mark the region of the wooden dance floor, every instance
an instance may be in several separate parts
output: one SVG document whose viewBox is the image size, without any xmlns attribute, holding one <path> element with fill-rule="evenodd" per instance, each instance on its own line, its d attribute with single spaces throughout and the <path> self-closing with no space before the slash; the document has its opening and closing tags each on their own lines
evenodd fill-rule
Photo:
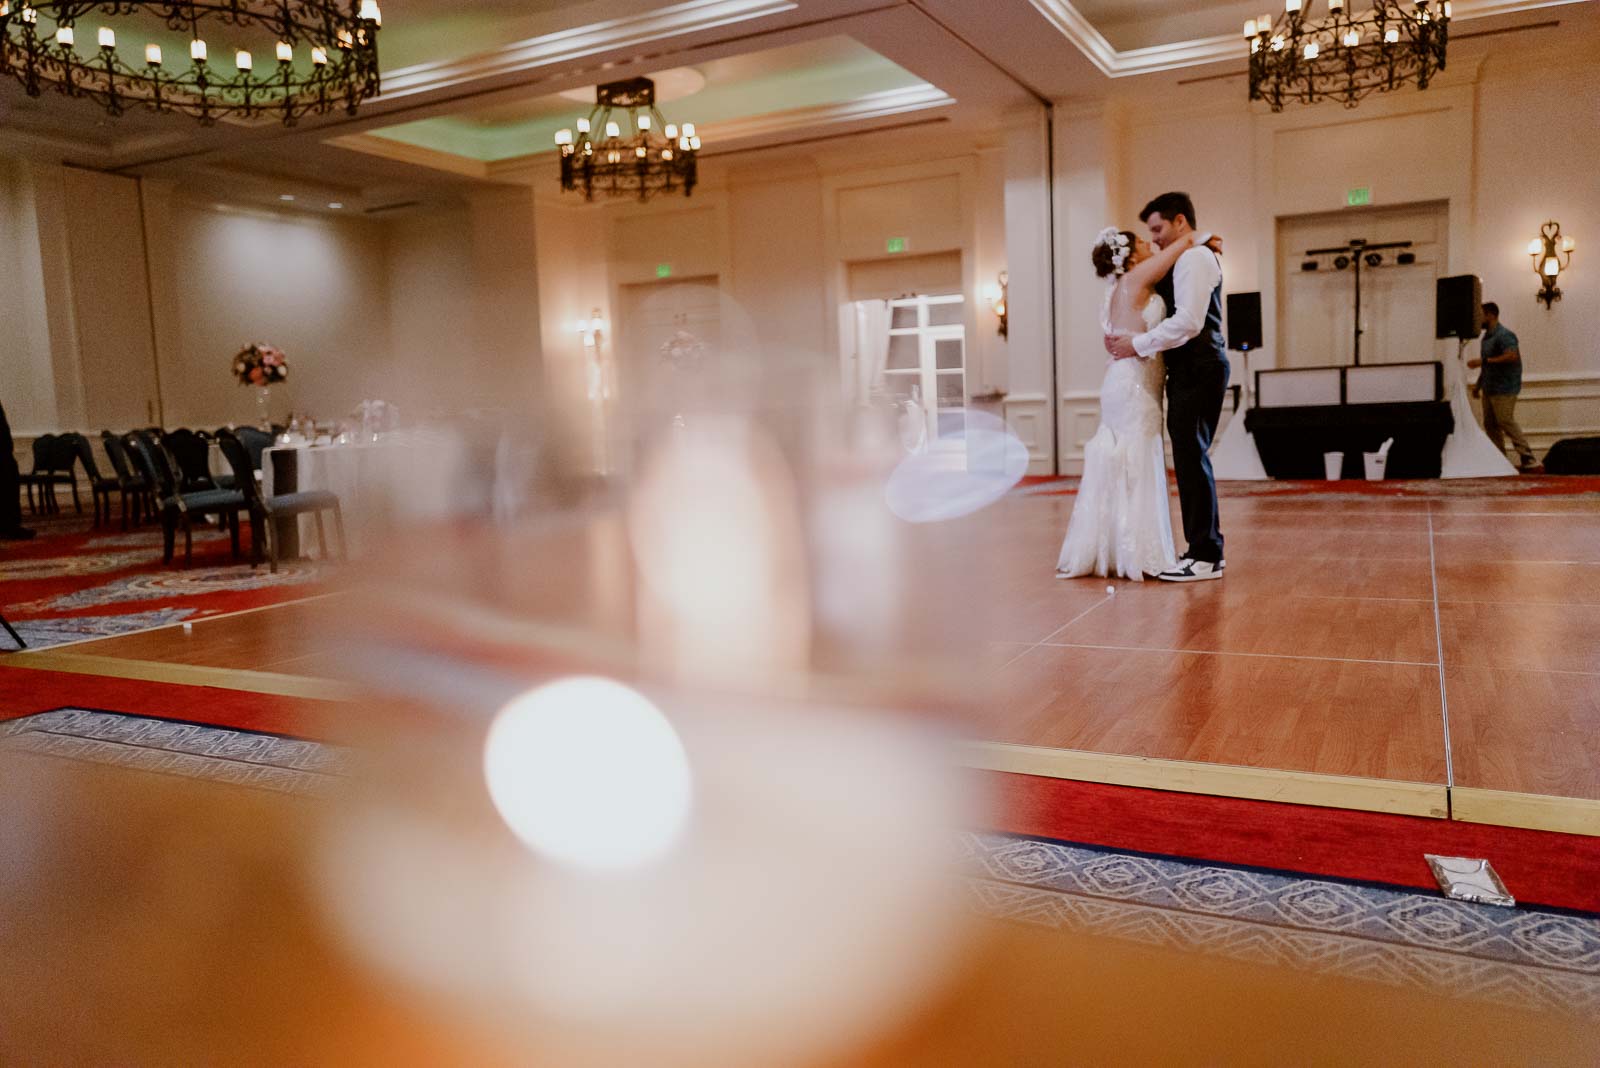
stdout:
<svg viewBox="0 0 1600 1068">
<path fill-rule="evenodd" d="M 1055 580 L 1051 571 L 1074 497 L 1037 490 L 1014 493 L 977 517 L 997 538 L 1002 568 L 990 596 L 987 693 L 965 752 L 970 763 L 990 770 L 1600 835 L 1600 497 L 1451 496 L 1440 484 L 1416 484 L 1420 496 L 1401 498 L 1334 492 L 1292 495 L 1223 493 L 1222 514 L 1229 566 L 1224 580 L 1178 586 L 1099 579 Z M 13 658 L 42 667 L 309 696 L 332 695 L 342 652 L 305 634 L 349 612 L 338 598 L 301 603 Z M 610 614 L 593 585 L 609 566 L 562 584 L 568 622 Z M 480 555 L 449 553 L 463 568 Z"/>
<path fill-rule="evenodd" d="M 1600 834 L 1600 501 L 1592 497 L 1382 497 L 1336 493 L 1236 496 L 1224 492 L 1221 511 L 1229 565 L 1223 580 L 1183 585 L 1050 577 L 1073 496 L 1015 495 L 997 506 L 1007 541 L 1002 610 L 991 647 L 996 688 L 973 760 L 993 769 L 1159 788 Z"/>
</svg>

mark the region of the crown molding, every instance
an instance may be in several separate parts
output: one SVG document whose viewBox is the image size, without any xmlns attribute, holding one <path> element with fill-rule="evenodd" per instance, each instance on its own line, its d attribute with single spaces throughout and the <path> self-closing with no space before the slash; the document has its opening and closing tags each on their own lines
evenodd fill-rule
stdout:
<svg viewBox="0 0 1600 1068">
<path fill-rule="evenodd" d="M 1078 12 L 1069 0 L 1029 0 L 1032 6 L 1083 53 L 1105 75 L 1115 79 L 1228 61 L 1241 61 L 1247 58 L 1242 36 L 1230 34 L 1121 51 L 1117 50 L 1091 22 Z M 1453 22 L 1518 13 L 1584 2 L 1589 0 L 1454 0 Z"/>
<path fill-rule="evenodd" d="M 793 11 L 799 6 L 795 0 L 690 0 L 653 11 L 613 19 L 535 37 L 465 59 L 419 64 L 383 73 L 380 101 L 398 99 L 498 77 L 562 64 L 602 53 Z"/>
<path fill-rule="evenodd" d="M 358 133 L 329 138 L 325 144 L 393 161 L 405 163 L 477 179 L 489 179 L 489 165 L 474 159 L 407 143 L 370 133 Z"/>
<path fill-rule="evenodd" d="M 698 124 L 697 129 L 707 143 L 720 148 L 756 138 L 775 136 L 799 130 L 814 130 L 825 127 L 871 120 L 912 112 L 955 105 L 955 99 L 933 85 L 922 85 L 873 93 L 840 103 L 793 109 L 739 120 Z M 518 180 L 533 168 L 553 169 L 553 151 L 541 152 L 488 163 L 485 176 L 497 180 Z M 702 160 L 716 159 L 716 152 L 701 152 Z"/>
</svg>

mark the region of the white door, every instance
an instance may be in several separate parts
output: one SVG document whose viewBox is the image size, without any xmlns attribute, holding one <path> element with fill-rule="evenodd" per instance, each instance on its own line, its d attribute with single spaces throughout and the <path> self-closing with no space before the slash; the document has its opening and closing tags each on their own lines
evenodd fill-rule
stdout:
<svg viewBox="0 0 1600 1068">
<path fill-rule="evenodd" d="M 715 374 L 721 351 L 721 297 L 715 275 L 696 278 L 621 286 L 615 351 L 618 355 L 617 386 L 619 405 L 634 418 L 649 422 L 672 418 L 691 396 L 703 390 L 707 377 Z"/>
<path fill-rule="evenodd" d="M 965 428 L 966 408 L 964 297 L 958 294 L 909 297 L 890 301 L 890 324 L 888 354 L 884 374 L 885 388 L 893 397 L 919 405 L 926 423 L 927 439 L 935 449 L 965 450 L 961 435 Z"/>
<path fill-rule="evenodd" d="M 1361 268 L 1361 329 L 1360 356 L 1362 364 L 1410 362 L 1436 359 L 1439 351 L 1434 335 L 1435 280 L 1447 271 L 1448 205 L 1438 203 L 1293 217 L 1278 220 L 1278 328 L 1277 367 L 1343 366 L 1354 362 L 1355 264 L 1338 269 L 1329 255 L 1309 256 L 1308 250 L 1338 247 L 1359 238 L 1371 244 L 1412 241 L 1410 249 L 1381 251 L 1381 266 Z M 1402 266 L 1395 261 L 1402 250 L 1414 256 L 1416 262 Z M 1303 270 L 1306 262 L 1318 263 L 1317 271 Z"/>
</svg>

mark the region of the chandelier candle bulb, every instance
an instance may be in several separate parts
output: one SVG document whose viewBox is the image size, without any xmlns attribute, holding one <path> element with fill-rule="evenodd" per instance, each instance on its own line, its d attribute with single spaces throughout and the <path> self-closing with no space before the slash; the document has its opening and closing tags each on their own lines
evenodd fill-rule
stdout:
<svg viewBox="0 0 1600 1068">
<path fill-rule="evenodd" d="M 162 63 L 162 52 L 160 46 L 152 43 L 146 45 L 145 52 L 146 63 L 154 67 L 159 67 Z"/>
<path fill-rule="evenodd" d="M 573 142 L 573 131 L 569 128 L 564 128 L 556 132 L 555 139 L 555 143 L 559 146 L 570 146 Z"/>
<path fill-rule="evenodd" d="M 282 63 L 290 63 L 293 59 L 293 52 L 292 45 L 286 41 L 279 41 L 276 46 L 276 56 L 278 61 Z"/>
<path fill-rule="evenodd" d="M 651 128 L 651 117 L 648 115 L 639 115 L 637 122 L 637 127 L 641 130 L 647 130 Z"/>
<path fill-rule="evenodd" d="M 683 136 L 693 139 L 696 135 L 696 128 L 694 123 L 685 123 L 682 127 Z"/>
<path fill-rule="evenodd" d="M 63 47 L 70 48 L 74 45 L 74 29 L 70 26 L 59 26 L 55 35 L 56 42 Z"/>
<path fill-rule="evenodd" d="M 1354 28 L 1350 28 L 1344 35 L 1343 42 L 1346 47 L 1354 47 L 1359 45 L 1360 41 L 1360 32 Z"/>
<path fill-rule="evenodd" d="M 1247 38 L 1253 38 L 1256 34 L 1256 23 L 1254 19 L 1245 21 L 1243 34 Z"/>
<path fill-rule="evenodd" d="M 37 21 L 37 10 L 29 6 L 24 6 L 21 13 L 23 22 L 34 25 Z"/>
<path fill-rule="evenodd" d="M 576 122 L 576 128 L 581 133 L 589 133 L 591 129 L 591 125 L 589 119 L 585 118 L 579 118 Z"/>
<path fill-rule="evenodd" d="M 1399 29 L 1392 27 L 1385 30 L 1384 37 L 1385 44 L 1394 44 L 1399 42 Z"/>
<path fill-rule="evenodd" d="M 116 45 L 115 31 L 107 27 L 100 27 L 98 30 L 98 43 L 101 48 L 114 49 Z"/>
<path fill-rule="evenodd" d="M 1575 248 L 1575 239 L 1571 237 L 1564 237 L 1561 246 L 1563 252 L 1572 252 Z"/>
<path fill-rule="evenodd" d="M 236 68 L 241 71 L 249 71 L 253 69 L 253 58 L 250 52 L 245 50 L 238 50 L 235 59 Z"/>
<path fill-rule="evenodd" d="M 362 0 L 358 17 L 363 20 L 369 21 L 380 27 L 382 21 L 380 8 L 377 0 Z"/>
<path fill-rule="evenodd" d="M 1302 0 L 1285 0 L 1285 12 L 1292 15 L 1300 13 L 1302 9 Z"/>
<path fill-rule="evenodd" d="M 667 123 L 664 128 L 664 136 L 670 141 L 675 141 L 679 137 L 679 133 L 677 125 L 672 123 Z"/>
<path fill-rule="evenodd" d="M 327 65 L 327 54 L 325 48 L 318 46 L 313 46 L 311 50 L 311 57 L 313 64 L 320 67 Z"/>
<path fill-rule="evenodd" d="M 197 38 L 191 41 L 190 53 L 193 60 L 197 62 L 204 62 L 207 58 L 207 47 L 206 42 L 202 39 Z"/>
<path fill-rule="evenodd" d="M 1304 46 L 1303 53 L 1304 58 L 1308 60 L 1312 60 L 1318 57 L 1320 51 L 1320 47 L 1318 43 L 1313 41 L 1308 43 Z"/>
<path fill-rule="evenodd" d="M 620 137 L 620 125 L 614 121 L 607 121 L 605 129 L 605 134 L 607 138 L 616 138 Z"/>
<path fill-rule="evenodd" d="M 1329 10 L 1331 14 L 1340 14 L 1344 8 L 1344 4 L 1343 0 L 1329 0 Z"/>
<path fill-rule="evenodd" d="M 647 153 L 647 149 L 643 146 L 638 146 L 635 150 L 636 157 L 642 159 L 646 157 Z"/>
</svg>

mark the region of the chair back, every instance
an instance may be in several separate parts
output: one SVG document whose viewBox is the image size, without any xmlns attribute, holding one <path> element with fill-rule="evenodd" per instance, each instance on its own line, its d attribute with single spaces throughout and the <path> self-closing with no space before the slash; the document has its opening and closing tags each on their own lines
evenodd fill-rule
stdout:
<svg viewBox="0 0 1600 1068">
<path fill-rule="evenodd" d="M 136 479 L 123 439 L 106 429 L 101 432 L 102 445 L 115 473 L 117 480 L 127 489 Z"/>
<path fill-rule="evenodd" d="M 252 469 L 261 470 L 263 459 L 263 452 L 273 443 L 273 435 L 254 427 L 241 427 L 232 432 L 244 446 L 249 453 Z"/>
<path fill-rule="evenodd" d="M 181 487 L 184 491 L 214 487 L 209 468 L 209 444 L 192 430 L 180 428 L 163 434 L 161 440 L 176 463 Z"/>
<path fill-rule="evenodd" d="M 61 435 L 61 440 L 70 444 L 78 461 L 92 484 L 100 482 L 101 478 L 89 439 L 83 433 L 73 432 Z"/>
<path fill-rule="evenodd" d="M 175 500 L 178 493 L 178 484 L 173 468 L 160 442 L 147 432 L 133 431 L 126 438 L 145 476 L 163 501 Z"/>
<path fill-rule="evenodd" d="M 263 503 L 260 487 L 255 479 L 248 448 L 234 431 L 218 430 L 216 437 L 219 447 L 234 473 L 236 486 L 243 494 L 251 511 L 260 511 Z"/>
<path fill-rule="evenodd" d="M 47 433 L 41 435 L 34 440 L 31 447 L 33 467 L 31 474 L 43 474 L 70 471 L 75 458 L 75 453 L 70 443 L 63 444 L 61 436 Z"/>
</svg>

